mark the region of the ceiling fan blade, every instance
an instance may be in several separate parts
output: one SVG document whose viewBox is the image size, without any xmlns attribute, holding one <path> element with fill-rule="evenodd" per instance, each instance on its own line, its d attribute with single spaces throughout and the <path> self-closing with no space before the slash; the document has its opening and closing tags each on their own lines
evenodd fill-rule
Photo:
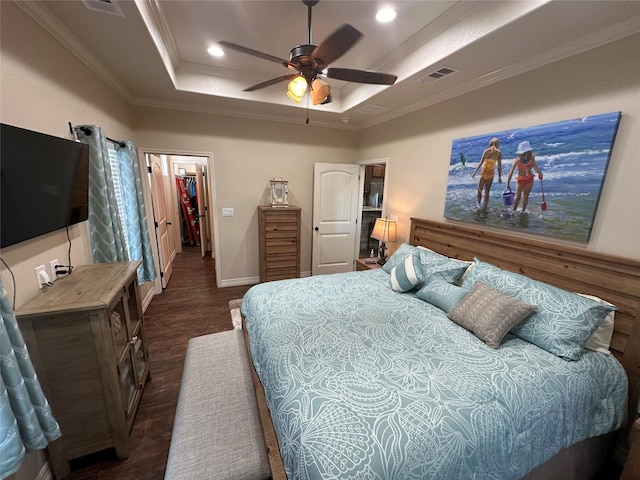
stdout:
<svg viewBox="0 0 640 480">
<path fill-rule="evenodd" d="M 265 53 L 240 45 L 231 42 L 225 41 L 219 41 L 218 44 L 225 47 L 247 54 L 280 64 L 288 68 L 296 69 L 295 65 L 291 64 L 288 60 L 285 60 L 275 56 Z"/>
<path fill-rule="evenodd" d="M 274 85 L 283 81 L 290 80 L 299 75 L 297 74 L 290 74 L 278 77 L 260 83 L 244 89 L 243 91 L 247 91 L 248 92 L 258 90 L 269 86 Z"/>
<path fill-rule="evenodd" d="M 323 42 L 314 49 L 311 56 L 325 66 L 328 65 L 340 57 L 345 53 L 362 37 L 363 34 L 349 24 L 344 24 L 327 37 Z"/>
<path fill-rule="evenodd" d="M 342 68 L 329 68 L 326 72 L 326 77 L 335 79 L 352 82 L 370 84 L 389 85 L 393 85 L 397 79 L 396 75 L 378 72 L 352 69 Z"/>
</svg>

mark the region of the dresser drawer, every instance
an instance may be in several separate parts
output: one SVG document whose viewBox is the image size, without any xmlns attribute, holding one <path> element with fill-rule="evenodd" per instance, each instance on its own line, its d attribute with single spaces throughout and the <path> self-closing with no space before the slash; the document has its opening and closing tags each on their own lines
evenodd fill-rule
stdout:
<svg viewBox="0 0 640 480">
<path fill-rule="evenodd" d="M 300 241 L 301 219 L 301 208 L 292 206 L 285 208 L 276 208 L 269 206 L 261 206 L 257 208 L 259 213 L 260 267 L 260 282 L 300 277 Z"/>
</svg>

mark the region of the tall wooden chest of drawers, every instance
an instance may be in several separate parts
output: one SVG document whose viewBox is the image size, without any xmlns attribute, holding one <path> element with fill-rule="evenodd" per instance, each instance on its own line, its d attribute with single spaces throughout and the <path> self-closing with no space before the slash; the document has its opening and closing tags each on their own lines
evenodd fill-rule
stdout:
<svg viewBox="0 0 640 480">
<path fill-rule="evenodd" d="M 301 209 L 295 206 L 283 207 L 258 206 L 259 224 L 259 236 L 260 278 L 261 282 L 300 277 L 300 246 L 301 224 Z"/>
</svg>

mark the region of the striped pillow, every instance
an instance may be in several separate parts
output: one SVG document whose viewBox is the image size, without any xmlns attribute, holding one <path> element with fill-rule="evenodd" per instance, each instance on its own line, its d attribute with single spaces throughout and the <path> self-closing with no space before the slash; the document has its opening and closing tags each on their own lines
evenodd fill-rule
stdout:
<svg viewBox="0 0 640 480">
<path fill-rule="evenodd" d="M 395 266 L 391 271 L 391 285 L 393 290 L 397 292 L 406 292 L 421 284 L 425 279 L 423 271 L 421 267 L 420 258 L 419 254 L 415 253 L 404 258 L 404 261 Z"/>
</svg>

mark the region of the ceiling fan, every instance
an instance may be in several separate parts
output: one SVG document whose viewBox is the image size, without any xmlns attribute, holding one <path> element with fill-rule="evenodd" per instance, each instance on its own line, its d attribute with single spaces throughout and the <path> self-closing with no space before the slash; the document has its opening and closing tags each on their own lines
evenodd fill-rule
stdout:
<svg viewBox="0 0 640 480">
<path fill-rule="evenodd" d="M 397 76 L 390 74 L 372 71 L 342 68 L 328 68 L 328 65 L 336 60 L 344 54 L 362 37 L 362 33 L 349 24 L 344 24 L 332 33 L 318 46 L 312 44 L 311 31 L 312 7 L 317 4 L 319 0 L 301 0 L 308 8 L 308 43 L 294 47 L 290 52 L 290 59 L 286 60 L 240 45 L 226 41 L 218 42 L 222 46 L 277 63 L 296 72 L 274 78 L 246 88 L 244 91 L 255 91 L 285 81 L 289 81 L 287 96 L 296 102 L 300 103 L 309 85 L 309 93 L 314 105 L 327 103 L 331 102 L 330 91 L 330 86 L 319 77 L 324 77 L 351 82 L 370 84 L 391 85 L 395 83 Z"/>
</svg>

